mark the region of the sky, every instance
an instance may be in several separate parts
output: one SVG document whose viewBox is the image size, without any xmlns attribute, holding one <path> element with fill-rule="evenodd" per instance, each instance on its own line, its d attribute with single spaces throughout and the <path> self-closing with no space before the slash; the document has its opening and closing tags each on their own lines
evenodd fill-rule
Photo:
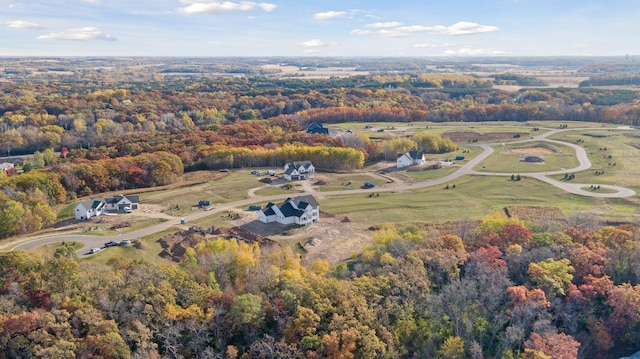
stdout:
<svg viewBox="0 0 640 359">
<path fill-rule="evenodd" d="M 225 0 L 0 0 L 0 56 L 165 56 L 188 57 L 243 56 L 409 57 L 536 56 L 621 56 L 640 54 L 640 1 L 634 0 L 378 0 L 269 0 L 262 1 Z"/>
</svg>

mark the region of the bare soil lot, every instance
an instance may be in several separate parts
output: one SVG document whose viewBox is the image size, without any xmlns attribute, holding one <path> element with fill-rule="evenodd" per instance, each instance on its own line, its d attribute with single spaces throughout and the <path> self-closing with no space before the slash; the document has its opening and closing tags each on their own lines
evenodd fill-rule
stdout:
<svg viewBox="0 0 640 359">
<path fill-rule="evenodd" d="M 361 228 L 350 222 L 344 221 L 344 217 L 334 217 L 321 214 L 320 221 L 306 227 L 286 226 L 275 223 L 266 224 L 253 220 L 249 217 L 244 218 L 245 223 L 239 225 L 242 229 L 258 235 L 267 237 L 283 246 L 292 246 L 303 249 L 302 260 L 305 265 L 310 265 L 317 259 L 327 260 L 329 264 L 333 265 L 350 258 L 353 254 L 360 253 L 365 245 L 372 242 L 372 232 Z"/>
</svg>

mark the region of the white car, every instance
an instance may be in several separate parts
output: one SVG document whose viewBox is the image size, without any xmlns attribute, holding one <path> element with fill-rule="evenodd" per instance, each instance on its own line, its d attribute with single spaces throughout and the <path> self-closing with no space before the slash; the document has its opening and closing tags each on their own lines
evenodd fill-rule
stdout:
<svg viewBox="0 0 640 359">
<path fill-rule="evenodd" d="M 96 248 L 98 247 L 90 249 L 88 253 L 90 254 L 94 254 L 102 250 L 100 249 L 102 248 Z"/>
<path fill-rule="evenodd" d="M 126 213 L 131 213 L 132 211 L 131 207 L 127 206 L 125 207 L 123 207 L 123 211 Z"/>
</svg>

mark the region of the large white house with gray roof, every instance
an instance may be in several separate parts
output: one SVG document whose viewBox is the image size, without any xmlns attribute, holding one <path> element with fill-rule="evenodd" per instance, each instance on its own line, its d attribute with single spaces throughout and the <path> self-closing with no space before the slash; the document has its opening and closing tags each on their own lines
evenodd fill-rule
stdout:
<svg viewBox="0 0 640 359">
<path fill-rule="evenodd" d="M 308 225 L 319 220 L 319 204 L 312 195 L 306 195 L 293 198 L 288 198 L 282 203 L 277 205 L 269 202 L 265 207 L 258 212 L 258 221 L 265 223 L 270 223 L 275 222 L 286 225 Z"/>
<path fill-rule="evenodd" d="M 313 178 L 315 173 L 315 168 L 310 161 L 296 161 L 298 162 L 287 163 L 284 167 L 284 178 L 289 181 L 303 180 Z"/>
</svg>

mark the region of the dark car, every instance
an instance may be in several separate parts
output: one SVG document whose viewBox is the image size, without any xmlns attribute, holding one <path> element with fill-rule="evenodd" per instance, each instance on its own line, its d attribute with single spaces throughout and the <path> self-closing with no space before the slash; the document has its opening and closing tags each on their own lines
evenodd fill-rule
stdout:
<svg viewBox="0 0 640 359">
<path fill-rule="evenodd" d="M 116 246 L 120 245 L 119 244 L 119 242 L 113 241 L 111 241 L 104 244 L 105 249 L 106 248 Z"/>
</svg>

